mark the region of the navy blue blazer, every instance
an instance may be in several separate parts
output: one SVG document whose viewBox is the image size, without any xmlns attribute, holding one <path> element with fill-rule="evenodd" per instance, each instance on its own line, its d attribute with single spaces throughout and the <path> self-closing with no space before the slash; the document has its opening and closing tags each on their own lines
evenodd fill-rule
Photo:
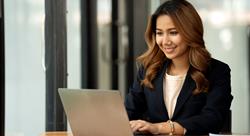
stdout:
<svg viewBox="0 0 250 136">
<path fill-rule="evenodd" d="M 195 81 L 191 77 L 189 70 L 185 79 L 183 86 L 179 95 L 177 101 L 173 116 L 171 120 L 177 122 L 187 129 L 186 134 L 200 134 L 217 133 L 221 130 L 224 120 L 224 115 L 230 110 L 231 102 L 233 98 L 231 92 L 230 69 L 228 65 L 218 60 L 212 59 L 209 64 L 207 72 L 205 76 L 209 80 L 210 86 L 208 93 L 202 93 L 195 95 L 191 94 L 196 87 Z M 164 75 L 168 67 L 168 61 L 166 61 L 154 80 L 153 79 L 154 90 L 151 90 L 148 88 L 140 85 L 140 81 L 144 78 L 145 72 L 143 68 L 141 67 L 138 72 L 137 78 L 134 83 L 126 97 L 125 104 L 126 109 L 130 120 L 141 119 L 145 120 L 152 123 L 163 122 L 169 120 L 168 113 L 167 109 L 164 102 L 163 93 L 163 81 Z"/>
</svg>

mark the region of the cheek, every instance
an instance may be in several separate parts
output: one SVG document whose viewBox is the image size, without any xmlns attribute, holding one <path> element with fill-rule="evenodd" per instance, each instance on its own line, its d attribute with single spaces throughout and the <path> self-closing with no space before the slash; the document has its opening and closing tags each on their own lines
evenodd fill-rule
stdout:
<svg viewBox="0 0 250 136">
<path fill-rule="evenodd" d="M 163 40 L 159 37 L 156 37 L 156 41 L 157 45 L 161 45 L 162 41 Z"/>
<path fill-rule="evenodd" d="M 182 43 L 178 46 L 180 47 L 179 50 L 179 51 L 181 54 L 187 52 L 188 50 L 188 45 L 184 43 Z"/>
<path fill-rule="evenodd" d="M 171 40 L 173 42 L 177 45 L 179 45 L 183 44 L 183 41 L 181 37 L 179 36 L 174 36 L 176 37 L 172 37 Z"/>
</svg>

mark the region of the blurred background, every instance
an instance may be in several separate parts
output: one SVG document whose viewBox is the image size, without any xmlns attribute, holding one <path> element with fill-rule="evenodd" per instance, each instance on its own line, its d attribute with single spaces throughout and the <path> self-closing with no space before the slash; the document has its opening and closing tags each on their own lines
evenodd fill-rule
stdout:
<svg viewBox="0 0 250 136">
<path fill-rule="evenodd" d="M 144 39 L 144 33 L 148 18 L 154 11 L 164 0 L 62 0 L 57 1 L 44 0 L 4 0 L 5 70 L 5 136 L 36 136 L 46 131 L 57 130 L 70 130 L 59 102 L 57 94 L 57 88 L 61 87 L 74 88 L 95 88 L 119 90 L 124 97 L 133 81 L 137 70 L 136 65 L 135 58 L 147 49 Z M 231 71 L 232 93 L 234 97 L 231 108 L 232 112 L 232 133 L 250 133 L 249 104 L 249 78 L 250 76 L 249 71 L 250 21 L 250 0 L 188 0 L 194 5 L 202 18 L 205 32 L 205 43 L 212 56 L 229 64 Z"/>
</svg>

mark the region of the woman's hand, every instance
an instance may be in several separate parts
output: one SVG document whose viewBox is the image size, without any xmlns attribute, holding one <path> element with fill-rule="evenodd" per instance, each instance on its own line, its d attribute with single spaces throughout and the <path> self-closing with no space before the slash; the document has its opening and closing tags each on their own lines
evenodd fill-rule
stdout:
<svg viewBox="0 0 250 136">
<path fill-rule="evenodd" d="M 149 122 L 142 120 L 132 120 L 134 121 L 130 121 L 130 125 L 133 131 L 134 132 L 138 131 L 143 132 L 148 132 L 154 134 L 158 134 L 159 132 L 160 126 L 157 124 L 153 124 Z"/>
<path fill-rule="evenodd" d="M 141 132 L 145 132 L 155 134 L 167 134 L 174 133 L 176 135 L 184 135 L 186 131 L 184 127 L 182 127 L 179 123 L 175 122 L 173 122 L 174 127 L 174 130 L 172 130 L 173 128 L 170 127 L 170 125 L 169 121 L 165 122 L 157 123 L 152 123 L 142 120 L 132 120 L 134 121 L 130 121 L 130 125 L 133 131 L 134 132 L 138 131 Z"/>
</svg>

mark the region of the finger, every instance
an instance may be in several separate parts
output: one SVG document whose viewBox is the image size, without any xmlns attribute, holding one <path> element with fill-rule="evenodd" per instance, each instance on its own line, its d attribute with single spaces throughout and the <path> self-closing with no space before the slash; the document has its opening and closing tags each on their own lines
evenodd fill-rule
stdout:
<svg viewBox="0 0 250 136">
<path fill-rule="evenodd" d="M 143 127 L 141 123 L 137 123 L 133 125 L 135 126 L 132 128 L 134 132 L 137 131 L 139 131 L 140 128 Z"/>
<path fill-rule="evenodd" d="M 130 126 L 133 132 L 136 131 L 137 127 L 136 128 L 137 124 L 137 121 L 130 121 L 129 124 L 130 122 Z"/>
<path fill-rule="evenodd" d="M 148 128 L 146 127 L 142 127 L 137 130 L 139 131 L 148 131 Z"/>
<path fill-rule="evenodd" d="M 149 131 L 149 124 L 147 123 L 143 123 L 145 124 L 138 129 L 140 131 Z"/>
<path fill-rule="evenodd" d="M 134 128 L 136 125 L 138 121 L 130 121 L 129 123 L 131 128 Z"/>
<path fill-rule="evenodd" d="M 145 124 L 147 122 L 143 120 L 137 120 L 138 123 L 141 123 Z"/>
<path fill-rule="evenodd" d="M 146 130 L 148 129 L 147 125 L 148 127 L 148 122 L 147 122 L 143 120 L 134 120 L 129 122 L 130 124 L 131 129 L 132 127 L 133 132 L 138 131 L 143 131 L 145 130 L 144 129 Z M 145 128 L 143 127 L 147 127 Z M 142 128 L 143 128 L 144 128 L 143 130 Z"/>
<path fill-rule="evenodd" d="M 129 121 L 129 123 L 133 123 L 137 121 L 136 120 L 133 120 Z"/>
<path fill-rule="evenodd" d="M 136 126 L 132 125 L 130 126 L 133 132 L 134 132 L 135 128 L 135 127 Z"/>
<path fill-rule="evenodd" d="M 138 120 L 131 120 L 133 121 L 129 121 L 130 126 L 131 125 L 134 125 L 140 121 Z"/>
</svg>

